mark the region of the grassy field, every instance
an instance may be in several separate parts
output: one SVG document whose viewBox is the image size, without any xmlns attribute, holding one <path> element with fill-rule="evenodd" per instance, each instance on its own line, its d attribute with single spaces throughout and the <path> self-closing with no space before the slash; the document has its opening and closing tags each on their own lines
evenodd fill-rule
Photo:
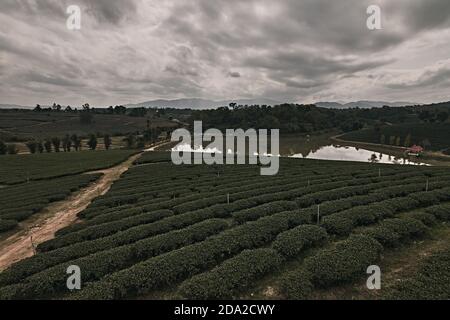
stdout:
<svg viewBox="0 0 450 320">
<path fill-rule="evenodd" d="M 405 146 L 405 141 L 408 135 L 411 136 L 409 145 L 417 144 L 423 146 L 426 150 L 437 151 L 444 151 L 450 149 L 450 123 L 441 124 L 431 123 L 414 123 L 410 124 L 403 124 L 388 126 L 383 126 L 378 132 L 374 129 L 365 129 L 348 133 L 339 137 L 344 140 L 363 142 L 392 145 L 397 145 L 395 140 L 391 141 L 389 137 L 400 138 L 400 142 L 399 146 Z M 381 138 L 383 134 L 384 139 Z"/>
<path fill-rule="evenodd" d="M 82 299 L 173 298 L 205 299 L 250 297 L 292 299 L 314 298 L 319 291 L 332 290 L 367 277 L 367 266 L 380 262 L 382 254 L 404 245 L 413 245 L 413 240 L 424 239 L 437 227 L 446 228 L 450 210 L 450 170 L 438 167 L 416 167 L 282 158 L 279 175 L 271 177 L 259 176 L 259 166 L 238 165 L 234 166 L 175 166 L 168 162 L 168 154 L 148 153 L 116 182 L 107 194 L 99 197 L 85 210 L 78 215 L 83 221 L 60 230 L 55 238 L 39 245 L 37 255 L 19 262 L 0 274 L 0 299 L 31 299 L 54 298 Z M 82 270 L 83 286 L 81 291 L 71 292 L 66 288 L 67 268 L 77 264 Z"/>
<path fill-rule="evenodd" d="M 58 153 L 30 154 L 26 155 L 6 155 L 0 156 L 0 184 L 14 184 L 37 180 L 59 177 L 107 168 L 119 163 L 125 160 L 136 151 L 128 150 L 111 150 L 107 151 L 86 151 L 66 153 L 62 152 Z"/>
<path fill-rule="evenodd" d="M 71 135 L 76 134 L 80 136 L 86 136 L 93 133 L 98 133 L 114 135 L 124 135 L 147 129 L 147 117 L 133 117 L 125 115 L 93 114 L 93 118 L 91 124 L 85 124 L 81 123 L 78 113 L 54 112 L 35 112 L 27 110 L 18 111 L 4 110 L 0 110 L 0 140 L 10 141 L 13 137 L 21 140 L 38 139 L 44 139 L 56 136 L 62 137 L 67 134 Z M 150 119 L 150 128 L 163 127 L 176 127 L 176 123 L 163 118 Z"/>
</svg>

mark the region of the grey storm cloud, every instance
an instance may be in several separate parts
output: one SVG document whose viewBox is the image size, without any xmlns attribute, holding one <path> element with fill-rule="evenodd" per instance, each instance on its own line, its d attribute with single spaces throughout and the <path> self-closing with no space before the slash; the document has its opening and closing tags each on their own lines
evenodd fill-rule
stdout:
<svg viewBox="0 0 450 320">
<path fill-rule="evenodd" d="M 443 87 L 447 88 L 450 84 L 450 58 L 446 61 L 442 61 L 435 65 L 420 71 L 417 74 L 402 78 L 384 79 L 386 80 L 385 84 L 388 88 L 397 89 L 417 88 L 430 87 Z"/>
<path fill-rule="evenodd" d="M 134 102 L 160 98 L 201 98 L 218 99 L 263 97 L 287 101 L 312 102 L 317 98 L 339 100 L 360 99 L 426 101 L 449 99 L 445 90 L 449 73 L 448 61 L 450 49 L 450 2 L 446 0 L 276 0 L 193 0 L 187 1 L 165 0 L 1 0 L 0 5 L 0 59 L 1 103 L 31 104 L 58 101 L 64 104 L 76 105 L 88 101 L 95 106 Z M 79 5 L 82 13 L 82 30 L 70 32 L 65 25 L 68 5 Z M 367 7 L 374 4 L 381 7 L 383 29 L 372 31 L 366 27 Z"/>
<path fill-rule="evenodd" d="M 20 12 L 26 15 L 33 16 L 37 16 L 49 18 L 65 18 L 67 7 L 71 5 L 78 5 L 81 9 L 94 17 L 101 22 L 107 22 L 116 24 L 122 21 L 123 19 L 136 13 L 137 8 L 134 0 L 129 1 L 119 0 L 41 0 L 2 0 L 0 7 L 1 11 L 5 13 L 15 13 Z"/>
<path fill-rule="evenodd" d="M 242 75 L 238 72 L 234 71 L 229 71 L 228 74 L 229 77 L 236 78 L 240 78 L 241 76 Z"/>
</svg>

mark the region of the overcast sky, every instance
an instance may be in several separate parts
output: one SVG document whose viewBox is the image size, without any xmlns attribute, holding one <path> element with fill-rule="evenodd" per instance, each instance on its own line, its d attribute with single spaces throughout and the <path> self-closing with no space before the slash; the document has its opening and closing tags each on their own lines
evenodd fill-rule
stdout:
<svg viewBox="0 0 450 320">
<path fill-rule="evenodd" d="M 28 105 L 58 103 L 78 106 L 85 102 L 100 106 L 139 102 L 161 98 L 171 99 L 196 97 L 209 99 L 266 98 L 289 102 L 346 101 L 363 99 L 419 102 L 450 101 L 450 0 L 442 0 L 167 0 L 0 0 L 0 102 Z M 371 31 L 366 26 L 366 9 L 373 3 L 382 8 L 382 30 Z M 82 10 L 81 31 L 67 30 L 67 6 L 77 4 Z"/>
</svg>

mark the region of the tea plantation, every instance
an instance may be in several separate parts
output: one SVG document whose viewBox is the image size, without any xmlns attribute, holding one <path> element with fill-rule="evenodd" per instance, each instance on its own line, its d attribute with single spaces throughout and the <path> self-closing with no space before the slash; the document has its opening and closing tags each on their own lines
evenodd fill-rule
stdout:
<svg viewBox="0 0 450 320">
<path fill-rule="evenodd" d="M 55 238 L 38 246 L 36 255 L 16 263 L 0 274 L 0 299 L 124 299 L 131 298 L 236 299 L 247 296 L 262 281 L 274 285 L 284 299 L 307 299 L 314 290 L 334 287 L 364 278 L 368 266 L 378 262 L 383 251 L 427 236 L 430 229 L 450 219 L 450 169 L 435 167 L 400 166 L 281 158 L 279 174 L 273 177 L 259 176 L 259 166 L 239 165 L 223 166 L 189 165 L 176 166 L 169 162 L 170 156 L 162 153 L 147 153 L 114 184 L 107 194 L 98 198 L 85 210 L 78 215 L 83 221 L 60 230 Z M 66 286 L 67 268 L 72 265 L 80 266 L 82 276 L 82 290 L 70 292 Z M 290 263 L 300 257 L 301 263 Z"/>
<path fill-rule="evenodd" d="M 110 150 L 108 151 L 88 151 L 65 153 L 32 154 L 26 155 L 6 155 L 0 156 L 0 184 L 14 184 L 26 182 L 34 180 L 39 180 L 66 176 L 111 167 L 124 161 L 136 151 L 126 150 Z"/>
</svg>

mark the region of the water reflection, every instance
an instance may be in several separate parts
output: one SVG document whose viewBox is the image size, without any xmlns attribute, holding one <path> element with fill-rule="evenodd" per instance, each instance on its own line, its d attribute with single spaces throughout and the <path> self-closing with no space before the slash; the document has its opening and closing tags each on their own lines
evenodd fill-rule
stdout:
<svg viewBox="0 0 450 320">
<path fill-rule="evenodd" d="M 293 135 L 280 137 L 280 153 L 282 157 L 288 157 L 327 160 L 351 161 L 390 164 L 413 165 L 428 165 L 421 162 L 418 159 L 410 158 L 397 157 L 389 154 L 385 154 L 356 147 L 338 145 L 329 138 L 330 134 L 323 135 L 309 136 L 301 136 Z M 233 153 L 228 148 L 226 152 L 219 149 L 209 147 L 209 142 L 204 142 L 203 146 L 192 146 L 188 144 L 182 144 L 170 149 L 173 151 L 186 152 L 215 153 L 220 154 L 226 153 L 228 154 Z M 227 143 L 224 141 L 223 146 Z"/>
<path fill-rule="evenodd" d="M 335 145 L 326 145 L 315 150 L 311 150 L 307 154 L 301 153 L 291 155 L 291 157 L 298 158 L 316 159 L 323 160 L 355 161 L 360 162 L 365 162 L 389 164 L 416 165 L 425 165 L 427 164 L 412 161 L 406 158 L 400 158 L 385 154 L 379 153 L 378 154 L 372 151 L 354 147 Z"/>
</svg>

